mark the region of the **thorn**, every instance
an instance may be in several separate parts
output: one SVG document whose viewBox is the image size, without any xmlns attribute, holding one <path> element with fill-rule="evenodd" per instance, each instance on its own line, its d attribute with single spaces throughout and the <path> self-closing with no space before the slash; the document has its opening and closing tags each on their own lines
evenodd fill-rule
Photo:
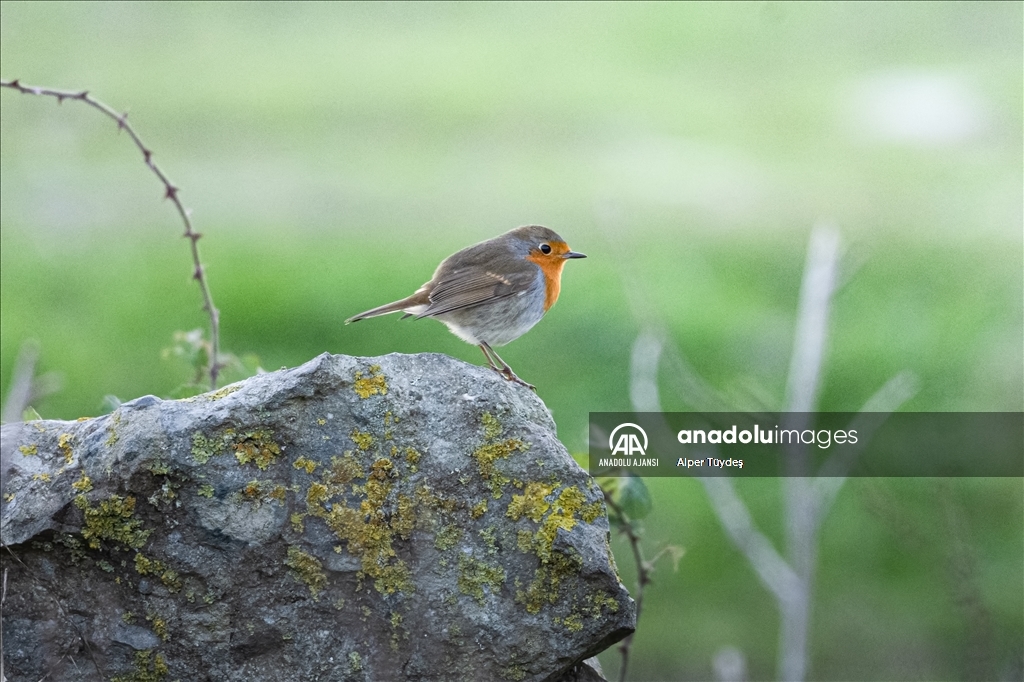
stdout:
<svg viewBox="0 0 1024 682">
<path fill-rule="evenodd" d="M 58 104 L 60 105 L 62 104 L 65 97 L 65 95 L 58 94 L 56 96 Z M 34 94 L 40 94 L 37 88 Z"/>
<path fill-rule="evenodd" d="M 17 89 L 21 89 L 20 80 L 21 79 L 16 78 L 10 83 L 10 87 L 16 88 Z"/>
<path fill-rule="evenodd" d="M 124 112 L 118 119 L 118 127 L 119 131 L 124 129 L 127 125 L 126 120 L 129 112 Z"/>
<path fill-rule="evenodd" d="M 148 149 L 143 147 L 142 151 L 144 156 L 144 159 L 145 163 L 149 164 L 152 156 L 152 152 Z"/>
<path fill-rule="evenodd" d="M 201 280 L 203 276 L 203 270 L 201 265 L 197 265 L 194 271 L 193 279 L 197 280 Z"/>
<path fill-rule="evenodd" d="M 89 91 L 87 90 L 82 90 L 76 97 L 83 100 L 87 98 L 88 96 Z"/>
<path fill-rule="evenodd" d="M 172 185 L 169 184 L 166 186 L 165 199 L 169 199 L 176 200 L 177 196 L 178 189 Z"/>
</svg>

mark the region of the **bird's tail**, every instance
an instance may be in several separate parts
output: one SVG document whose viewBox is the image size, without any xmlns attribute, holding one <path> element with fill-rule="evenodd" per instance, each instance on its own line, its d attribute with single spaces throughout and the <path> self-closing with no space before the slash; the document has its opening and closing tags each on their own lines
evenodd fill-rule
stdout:
<svg viewBox="0 0 1024 682">
<path fill-rule="evenodd" d="M 417 293 L 409 297 L 391 303 L 376 307 L 351 317 L 344 321 L 347 324 L 364 319 L 388 314 L 414 308 L 423 304 L 421 292 Z"/>
</svg>

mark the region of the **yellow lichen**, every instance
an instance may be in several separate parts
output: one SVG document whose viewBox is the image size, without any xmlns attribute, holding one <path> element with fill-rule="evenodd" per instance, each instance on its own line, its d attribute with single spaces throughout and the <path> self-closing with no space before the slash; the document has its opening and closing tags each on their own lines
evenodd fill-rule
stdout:
<svg viewBox="0 0 1024 682">
<path fill-rule="evenodd" d="M 374 437 L 369 433 L 353 430 L 350 436 L 358 449 L 364 451 L 368 451 L 373 445 L 375 441 Z"/>
<path fill-rule="evenodd" d="M 484 427 L 484 439 L 487 441 L 494 440 L 501 436 L 502 427 L 499 421 L 490 413 L 483 413 L 481 416 L 481 422 Z"/>
<path fill-rule="evenodd" d="M 170 569 L 161 561 L 147 557 L 140 552 L 137 552 L 134 560 L 136 572 L 142 575 L 153 575 L 159 578 L 171 593 L 177 592 L 181 589 L 182 583 L 177 572 Z"/>
<path fill-rule="evenodd" d="M 37 445 L 21 445 L 18 449 L 24 457 L 34 456 L 38 455 L 38 449 Z"/>
<path fill-rule="evenodd" d="M 333 503 L 329 512 L 323 504 L 331 497 L 345 495 L 345 489 L 336 480 L 350 481 L 353 474 L 362 472 L 350 455 L 334 461 L 319 483 L 312 484 L 307 495 L 307 513 L 323 519 L 338 538 L 344 540 L 349 553 L 361 559 L 361 569 L 356 576 L 360 579 L 364 576 L 373 578 L 375 588 L 383 594 L 412 590 L 411 574 L 405 562 L 397 558 L 393 545 L 395 537 L 407 538 L 415 524 L 414 510 L 415 502 L 412 498 L 399 494 L 391 495 L 397 473 L 390 459 L 380 458 L 372 463 L 365 485 L 352 485 L 352 492 L 363 496 L 357 508 L 349 507 L 342 502 Z"/>
<path fill-rule="evenodd" d="M 50 473 L 37 473 L 32 475 L 32 480 L 36 480 L 45 482 L 49 482 L 51 479 Z"/>
<path fill-rule="evenodd" d="M 380 366 L 375 364 L 369 367 L 369 374 L 364 376 L 363 371 L 355 371 L 353 389 L 361 399 L 366 399 L 375 394 L 386 395 L 388 390 L 385 376 L 382 374 Z"/>
<path fill-rule="evenodd" d="M 298 457 L 293 464 L 294 469 L 304 469 L 308 474 L 312 474 L 318 466 L 318 463 L 303 456 Z"/>
<path fill-rule="evenodd" d="M 513 495 L 506 514 L 514 522 L 525 516 L 535 522 L 540 522 L 551 506 L 545 499 L 554 489 L 553 485 L 536 482 L 531 482 L 526 485 L 523 495 Z"/>
<path fill-rule="evenodd" d="M 527 669 L 521 665 L 512 665 L 504 668 L 499 671 L 499 675 L 504 679 L 514 682 L 520 682 L 526 678 L 527 674 Z"/>
<path fill-rule="evenodd" d="M 404 451 L 406 460 L 409 465 L 410 471 L 413 473 L 417 472 L 418 468 L 418 464 L 421 458 L 421 455 L 418 451 L 411 447 L 406 447 Z"/>
<path fill-rule="evenodd" d="M 312 483 L 307 492 L 306 503 L 311 509 L 311 513 L 317 513 L 312 511 L 312 509 L 318 507 L 329 498 L 328 487 L 320 483 Z"/>
<path fill-rule="evenodd" d="M 146 543 L 151 531 L 143 529 L 141 521 L 133 517 L 136 499 L 132 496 L 122 497 L 115 495 L 99 503 L 97 507 L 90 507 L 83 495 L 78 495 L 75 500 L 76 505 L 83 509 L 84 519 L 83 536 L 91 548 L 100 549 L 102 539 L 134 549 L 139 549 Z"/>
<path fill-rule="evenodd" d="M 149 613 L 146 618 L 152 624 L 154 632 L 165 642 L 169 640 L 170 636 L 167 622 L 164 618 L 152 613 Z"/>
<path fill-rule="evenodd" d="M 234 442 L 231 446 L 234 450 L 236 458 L 240 464 L 254 463 L 261 470 L 266 470 L 276 459 L 281 453 L 281 448 L 273 439 L 273 433 L 270 429 L 260 428 L 242 435 L 238 441 Z"/>
<path fill-rule="evenodd" d="M 212 401 L 217 401 L 241 389 L 243 384 L 240 382 L 223 387 L 216 391 L 205 394 L 206 398 Z"/>
<path fill-rule="evenodd" d="M 135 652 L 134 669 L 130 674 L 112 677 L 110 682 L 160 682 L 166 678 L 169 673 L 168 665 L 160 653 L 153 654 L 152 650 L 145 650 Z"/>
<path fill-rule="evenodd" d="M 314 600 L 318 599 L 319 594 L 327 584 L 327 577 L 321 562 L 315 557 L 294 546 L 289 546 L 285 563 L 293 570 L 299 580 L 307 585 Z"/>
<path fill-rule="evenodd" d="M 553 603 L 557 601 L 560 585 L 565 580 L 574 579 L 579 573 L 582 567 L 582 559 L 576 554 L 563 554 L 559 552 L 551 552 L 547 560 L 543 560 L 534 575 L 534 579 L 525 590 L 517 590 L 515 601 L 524 605 L 528 613 L 534 614 L 538 613 L 545 603 Z"/>
<path fill-rule="evenodd" d="M 73 460 L 72 440 L 74 440 L 74 436 L 69 433 L 62 433 L 58 439 L 58 447 L 61 451 L 65 461 L 65 463 L 70 464 Z"/>
<path fill-rule="evenodd" d="M 580 516 L 583 521 L 587 523 L 592 523 L 604 514 L 605 512 L 604 504 L 602 500 L 598 500 L 583 506 L 580 510 Z"/>
<path fill-rule="evenodd" d="M 490 565 L 466 555 L 460 555 L 459 560 L 459 573 L 457 581 L 458 587 L 461 592 L 472 597 L 482 606 L 485 602 L 484 586 L 489 587 L 492 593 L 498 592 L 505 581 L 506 575 L 504 568 L 500 566 Z"/>
<path fill-rule="evenodd" d="M 529 444 L 517 438 L 513 438 L 499 441 L 502 430 L 500 422 L 489 413 L 483 413 L 480 418 L 484 428 L 484 435 L 485 443 L 472 453 L 472 457 L 476 460 L 481 477 L 490 485 L 492 496 L 496 499 L 501 497 L 503 487 L 510 482 L 509 478 L 498 471 L 495 465 L 498 460 L 507 458 L 515 452 L 520 451 L 524 452 L 529 449 Z"/>
<path fill-rule="evenodd" d="M 213 486 L 207 483 L 199 486 L 198 493 L 199 495 L 207 498 L 211 498 L 214 496 L 215 490 Z"/>
<path fill-rule="evenodd" d="M 332 457 L 332 462 L 329 470 L 325 475 L 323 480 L 328 484 L 335 486 L 339 486 L 347 484 L 354 480 L 365 477 L 365 473 L 361 465 L 353 456 L 351 452 L 346 452 L 342 458 Z"/>
<path fill-rule="evenodd" d="M 488 508 L 487 499 L 482 500 L 471 508 L 470 515 L 472 519 L 478 519 L 483 516 L 486 512 Z"/>
<path fill-rule="evenodd" d="M 81 477 L 71 484 L 74 490 L 80 493 L 86 493 L 94 489 L 90 479 L 83 470 Z"/>
<path fill-rule="evenodd" d="M 580 615 L 575 613 L 567 616 L 562 620 L 562 624 L 571 632 L 580 632 L 583 628 L 583 623 Z"/>
<path fill-rule="evenodd" d="M 462 537 L 463 531 L 458 525 L 450 524 L 442 527 L 436 534 L 434 544 L 435 548 L 442 551 L 446 551 L 455 546 Z"/>
</svg>

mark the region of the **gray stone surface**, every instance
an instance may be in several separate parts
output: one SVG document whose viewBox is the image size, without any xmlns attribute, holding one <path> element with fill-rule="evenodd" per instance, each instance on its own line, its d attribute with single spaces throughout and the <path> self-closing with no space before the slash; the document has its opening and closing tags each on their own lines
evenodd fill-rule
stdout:
<svg viewBox="0 0 1024 682">
<path fill-rule="evenodd" d="M 2 624 L 8 680 L 266 680 L 555 680 L 634 629 L 634 605 L 615 573 L 601 491 L 558 442 L 550 415 L 537 395 L 490 372 L 440 355 L 393 355 L 373 359 L 323 355 L 295 369 L 265 374 L 192 399 L 168 402 L 149 396 L 124 404 L 111 415 L 76 422 L 42 421 L 4 425 L 0 442 L 2 566 L 8 578 Z"/>
</svg>

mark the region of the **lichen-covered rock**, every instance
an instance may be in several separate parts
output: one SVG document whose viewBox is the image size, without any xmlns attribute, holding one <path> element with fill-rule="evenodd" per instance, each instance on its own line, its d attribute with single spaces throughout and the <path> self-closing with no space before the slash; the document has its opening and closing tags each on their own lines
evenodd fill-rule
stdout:
<svg viewBox="0 0 1024 682">
<path fill-rule="evenodd" d="M 2 430 L 2 566 L 8 581 L 2 623 L 8 680 L 225 680 L 551 680 L 633 631 L 635 607 L 615 574 L 601 492 L 558 442 L 548 410 L 532 392 L 481 369 L 438 355 L 393 355 L 372 359 L 323 355 L 298 368 L 266 374 L 188 400 L 164 401 L 149 396 L 124 404 L 111 415 L 75 422 L 41 421 L 5 425 Z"/>
</svg>

